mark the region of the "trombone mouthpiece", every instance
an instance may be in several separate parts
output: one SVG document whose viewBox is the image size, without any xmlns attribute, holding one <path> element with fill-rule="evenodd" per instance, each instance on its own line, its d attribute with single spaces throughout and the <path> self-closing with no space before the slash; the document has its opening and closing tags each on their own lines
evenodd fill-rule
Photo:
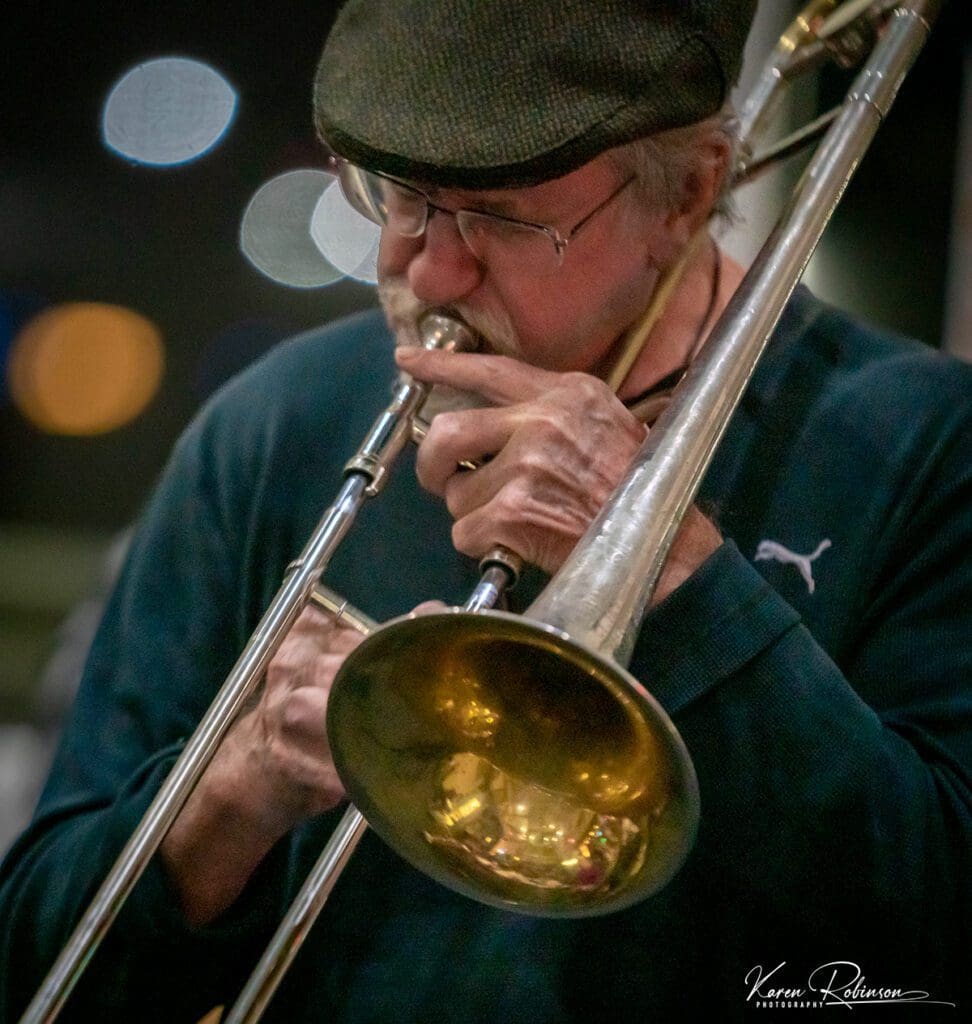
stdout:
<svg viewBox="0 0 972 1024">
<path fill-rule="evenodd" d="M 479 339 L 469 326 L 456 317 L 447 313 L 443 310 L 431 310 L 422 316 L 418 325 L 420 337 L 424 348 L 450 351 L 469 352 L 475 351 L 479 346 Z"/>
</svg>

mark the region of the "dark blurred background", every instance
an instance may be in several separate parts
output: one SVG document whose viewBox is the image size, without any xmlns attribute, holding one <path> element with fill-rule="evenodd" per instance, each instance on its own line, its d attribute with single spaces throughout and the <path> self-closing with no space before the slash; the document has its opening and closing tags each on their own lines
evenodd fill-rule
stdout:
<svg viewBox="0 0 972 1024">
<path fill-rule="evenodd" d="M 68 633 L 79 650 L 97 615 L 97 593 L 112 540 L 133 521 L 178 434 L 203 400 L 228 377 L 287 335 L 375 302 L 373 287 L 346 279 L 321 288 L 289 288 L 262 275 L 239 251 L 242 212 L 261 185 L 282 172 L 323 164 L 311 125 L 310 86 L 320 46 L 339 3 L 283 1 L 272 4 L 130 3 L 37 5 L 6 13 L 0 120 L 0 531 L 0 800 L 0 851 L 29 809 L 75 669 L 70 656 L 51 664 L 52 654 Z M 820 294 L 873 320 L 938 346 L 947 333 L 955 347 L 968 342 L 968 326 L 948 316 L 964 296 L 969 246 L 971 158 L 960 160 L 963 97 L 970 38 L 966 0 L 953 0 L 842 206 L 807 280 Z M 142 411 L 120 427 L 85 436 L 52 433 L 14 401 L 12 356 L 25 329 L 43 311 L 74 302 L 105 303 L 133 310 L 155 325 L 161 337 L 165 365 L 158 388 Z M 163 55 L 196 58 L 220 72 L 239 96 L 235 117 L 218 145 L 198 160 L 174 167 L 141 166 L 107 149 L 101 138 L 101 111 L 114 84 L 132 66 Z M 729 247 L 743 255 L 752 251 L 751 232 L 764 221 L 771 184 L 742 203 L 751 221 L 735 231 Z M 792 3 L 762 0 L 766 24 L 785 20 Z M 836 93 L 841 76 L 829 75 L 820 87 L 825 99 Z"/>
</svg>

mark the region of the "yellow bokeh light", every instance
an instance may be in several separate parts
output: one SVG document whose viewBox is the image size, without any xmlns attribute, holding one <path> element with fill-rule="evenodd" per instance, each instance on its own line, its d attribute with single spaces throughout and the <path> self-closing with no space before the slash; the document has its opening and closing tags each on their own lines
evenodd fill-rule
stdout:
<svg viewBox="0 0 972 1024">
<path fill-rule="evenodd" d="M 9 383 L 11 396 L 23 415 L 40 430 L 55 434 L 90 436 L 105 433 L 128 423 L 143 411 L 158 390 L 164 367 L 164 351 L 160 331 L 148 319 L 126 308 L 100 303 L 74 303 L 55 307 L 33 318 L 14 339 L 9 359 Z"/>
</svg>

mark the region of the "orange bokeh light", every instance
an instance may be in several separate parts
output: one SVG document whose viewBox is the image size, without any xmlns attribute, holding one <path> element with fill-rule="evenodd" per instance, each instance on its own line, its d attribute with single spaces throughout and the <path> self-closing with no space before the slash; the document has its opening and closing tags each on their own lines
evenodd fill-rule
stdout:
<svg viewBox="0 0 972 1024">
<path fill-rule="evenodd" d="M 164 350 L 160 332 L 150 320 L 126 308 L 100 303 L 71 303 L 47 310 L 30 321 L 14 340 L 9 359 L 9 384 L 12 398 L 23 415 L 38 428 L 48 433 L 86 436 L 102 434 L 123 426 L 142 412 L 158 390 L 164 370 Z"/>
</svg>

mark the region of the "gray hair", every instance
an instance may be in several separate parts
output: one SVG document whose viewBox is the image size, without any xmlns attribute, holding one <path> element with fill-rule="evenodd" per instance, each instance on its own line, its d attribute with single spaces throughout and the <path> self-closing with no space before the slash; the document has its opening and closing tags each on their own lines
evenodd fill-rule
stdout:
<svg viewBox="0 0 972 1024">
<path fill-rule="evenodd" d="M 701 172 L 707 148 L 715 137 L 729 148 L 729 164 L 713 212 L 732 224 L 736 215 L 731 193 L 732 187 L 731 169 L 735 166 L 739 143 L 738 120 L 732 105 L 727 103 L 719 113 L 702 121 L 642 138 L 609 151 L 608 156 L 625 176 L 635 176 L 641 200 L 653 211 L 661 209 L 674 210 L 680 206 L 684 197 L 687 183 Z"/>
</svg>

